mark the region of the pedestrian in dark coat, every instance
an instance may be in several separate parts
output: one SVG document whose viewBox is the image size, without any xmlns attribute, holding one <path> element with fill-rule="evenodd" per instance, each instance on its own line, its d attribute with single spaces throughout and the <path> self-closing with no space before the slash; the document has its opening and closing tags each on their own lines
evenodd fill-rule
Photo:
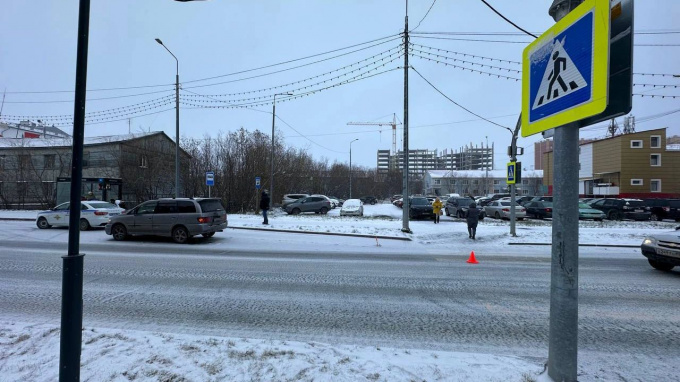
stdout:
<svg viewBox="0 0 680 382">
<path fill-rule="evenodd" d="M 262 224 L 268 224 L 268 218 L 267 213 L 270 207 L 270 198 L 266 191 L 263 191 L 262 194 L 260 202 L 260 208 L 262 211 L 263 216 L 264 220 Z"/>
<path fill-rule="evenodd" d="M 479 210 L 474 202 L 470 204 L 468 209 L 466 213 L 466 217 L 468 228 L 469 238 L 475 240 L 476 232 L 477 227 L 479 219 Z"/>
</svg>

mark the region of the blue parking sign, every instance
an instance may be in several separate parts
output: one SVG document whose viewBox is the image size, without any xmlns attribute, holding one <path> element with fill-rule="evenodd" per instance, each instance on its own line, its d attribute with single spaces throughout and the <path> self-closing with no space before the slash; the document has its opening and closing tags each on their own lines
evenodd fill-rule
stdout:
<svg viewBox="0 0 680 382">
<path fill-rule="evenodd" d="M 214 172 L 210 171 L 211 172 L 206 172 L 206 185 L 209 186 L 214 186 Z"/>
<path fill-rule="evenodd" d="M 256 177 L 255 180 L 255 186 L 257 190 L 258 188 L 258 191 L 261 187 L 261 177 Z"/>
</svg>

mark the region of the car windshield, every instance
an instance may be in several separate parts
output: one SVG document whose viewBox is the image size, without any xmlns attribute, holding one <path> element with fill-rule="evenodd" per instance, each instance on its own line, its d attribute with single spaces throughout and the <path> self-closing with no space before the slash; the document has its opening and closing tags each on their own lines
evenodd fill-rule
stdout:
<svg viewBox="0 0 680 382">
<path fill-rule="evenodd" d="M 344 202 L 343 207 L 359 207 L 360 205 L 360 201 L 356 199 L 351 199 Z"/>
<path fill-rule="evenodd" d="M 511 206 L 511 202 L 509 201 L 502 201 L 501 200 L 500 205 L 505 206 Z M 515 206 L 519 206 L 516 202 L 515 205 Z"/>
<path fill-rule="evenodd" d="M 219 200 L 215 199 L 204 199 L 206 200 L 201 200 L 198 202 L 201 207 L 202 212 L 224 211 L 224 208 Z"/>
<path fill-rule="evenodd" d="M 466 207 L 470 205 L 473 201 L 474 200 L 468 199 L 461 199 L 459 200 L 458 201 L 458 205 L 461 207 Z"/>
<path fill-rule="evenodd" d="M 99 209 L 104 209 L 119 208 L 116 205 L 108 202 L 88 202 L 88 203 L 92 208 Z"/>
<path fill-rule="evenodd" d="M 411 205 L 428 205 L 430 204 L 428 200 L 425 198 L 413 198 L 411 201 Z"/>
<path fill-rule="evenodd" d="M 629 205 L 631 207 L 643 207 L 644 205 L 643 201 L 639 200 L 629 200 L 628 202 L 627 200 L 627 205 Z"/>
<path fill-rule="evenodd" d="M 585 203 L 579 203 L 579 209 L 591 209 L 591 206 Z"/>
</svg>

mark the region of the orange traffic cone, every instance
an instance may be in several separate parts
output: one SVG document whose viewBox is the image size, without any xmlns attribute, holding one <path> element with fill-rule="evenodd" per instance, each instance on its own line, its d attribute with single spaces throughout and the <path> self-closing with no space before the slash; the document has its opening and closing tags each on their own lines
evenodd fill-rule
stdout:
<svg viewBox="0 0 680 382">
<path fill-rule="evenodd" d="M 476 260 L 474 251 L 472 251 L 468 260 L 467 259 L 467 263 L 473 264 L 477 264 L 480 263 Z"/>
</svg>

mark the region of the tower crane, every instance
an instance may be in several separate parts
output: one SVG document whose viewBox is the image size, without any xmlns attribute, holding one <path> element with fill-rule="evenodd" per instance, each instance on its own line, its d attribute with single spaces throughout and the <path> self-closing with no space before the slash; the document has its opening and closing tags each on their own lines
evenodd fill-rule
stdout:
<svg viewBox="0 0 680 382">
<path fill-rule="evenodd" d="M 392 155 L 396 155 L 396 114 L 393 114 L 393 122 L 348 122 L 347 125 L 365 125 L 384 126 L 388 125 L 392 127 Z"/>
</svg>

